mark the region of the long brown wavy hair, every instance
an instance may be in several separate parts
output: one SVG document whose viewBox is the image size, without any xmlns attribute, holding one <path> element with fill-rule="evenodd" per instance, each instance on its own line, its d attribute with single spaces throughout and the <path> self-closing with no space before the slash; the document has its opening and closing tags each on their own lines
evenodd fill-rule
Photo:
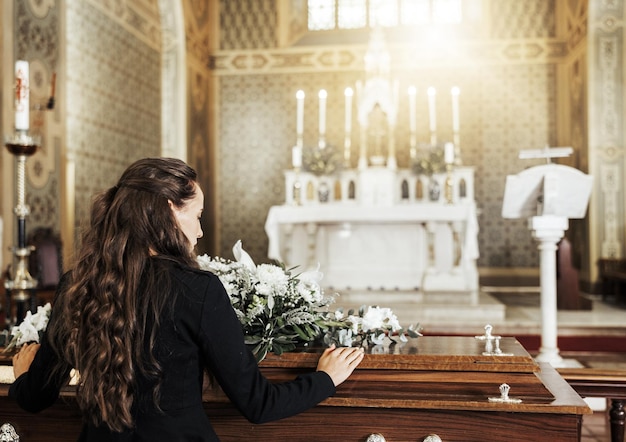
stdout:
<svg viewBox="0 0 626 442">
<path fill-rule="evenodd" d="M 62 361 L 56 371 L 63 370 L 63 364 L 69 364 L 80 372 L 77 394 L 78 403 L 86 418 L 95 425 L 106 425 L 114 432 L 133 427 L 132 409 L 138 372 L 157 381 L 153 399 L 158 407 L 158 382 L 161 368 L 149 350 L 153 347 L 161 313 L 172 300 L 168 298 L 170 281 L 162 263 L 174 261 L 192 267 L 197 266 L 191 245 L 179 228 L 169 203 L 180 209 L 196 194 L 196 172 L 183 161 L 165 158 L 147 158 L 135 162 L 124 172 L 116 186 L 94 197 L 90 225 L 83 237 L 76 265 L 67 275 L 67 280 L 54 304 L 53 313 L 59 320 L 51 321 L 48 331 L 49 340 Z"/>
</svg>

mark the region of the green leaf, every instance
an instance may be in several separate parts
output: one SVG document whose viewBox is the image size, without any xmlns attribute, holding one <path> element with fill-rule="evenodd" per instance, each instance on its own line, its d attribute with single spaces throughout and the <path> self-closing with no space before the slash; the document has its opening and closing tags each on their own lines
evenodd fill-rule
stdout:
<svg viewBox="0 0 626 442">
<path fill-rule="evenodd" d="M 293 327 L 295 331 L 300 338 L 304 340 L 308 340 L 308 336 L 302 328 L 297 325 L 294 324 Z"/>
<path fill-rule="evenodd" d="M 315 338 L 319 335 L 319 331 L 315 329 L 310 325 L 309 324 L 305 324 L 304 327 L 306 331 L 308 336 L 308 340 L 311 340 Z"/>
</svg>

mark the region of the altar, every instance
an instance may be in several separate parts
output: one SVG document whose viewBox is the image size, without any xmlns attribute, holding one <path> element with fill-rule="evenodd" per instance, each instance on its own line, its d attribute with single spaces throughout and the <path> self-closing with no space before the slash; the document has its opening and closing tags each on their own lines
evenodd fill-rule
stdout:
<svg viewBox="0 0 626 442">
<path fill-rule="evenodd" d="M 324 275 L 324 284 L 335 289 L 413 290 L 452 291 L 475 291 L 479 288 L 476 261 L 478 255 L 477 238 L 478 228 L 475 203 L 469 200 L 458 204 L 422 203 L 398 204 L 382 208 L 356 204 L 332 203 L 307 206 L 282 205 L 270 207 L 265 226 L 269 241 L 268 257 L 285 263 L 287 267 L 299 266 L 302 271 L 319 266 Z"/>
<path fill-rule="evenodd" d="M 285 204 L 270 207 L 264 227 L 269 240 L 268 257 L 303 271 L 318 268 L 324 275 L 324 286 L 339 290 L 393 290 L 449 293 L 462 292 L 471 294 L 472 304 L 476 304 L 478 289 L 478 227 L 476 203 L 474 197 L 474 167 L 462 165 L 460 148 L 459 87 L 452 87 L 452 130 L 447 142 L 438 141 L 435 88 L 428 88 L 429 133 L 426 142 L 418 142 L 416 88 L 412 86 L 408 90 L 409 115 L 400 114 L 398 80 L 391 74 L 390 59 L 382 29 L 378 27 L 373 30 L 364 60 L 365 78 L 345 90 L 345 119 L 343 146 L 326 138 L 326 101 L 329 93 L 323 89 L 318 92 L 319 132 L 315 146 L 304 142 L 304 90 L 296 92 L 296 144 L 291 149 L 293 169 L 285 170 Z M 409 126 L 408 140 L 397 140 L 398 120 L 408 118 Z M 396 155 L 397 144 L 409 148 L 407 163 L 400 167 Z M 353 131 L 353 106 L 355 111 L 357 130 Z"/>
</svg>

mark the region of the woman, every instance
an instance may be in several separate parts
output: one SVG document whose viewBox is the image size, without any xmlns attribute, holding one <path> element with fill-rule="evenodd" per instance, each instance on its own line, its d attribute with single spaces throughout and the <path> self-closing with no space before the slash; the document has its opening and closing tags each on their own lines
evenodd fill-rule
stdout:
<svg viewBox="0 0 626 442">
<path fill-rule="evenodd" d="M 320 357 L 316 371 L 282 384 L 270 384 L 259 371 L 253 355 L 245 345 L 241 329 L 224 288 L 216 276 L 198 269 L 193 248 L 202 234 L 200 223 L 204 199 L 193 169 L 178 159 L 151 158 L 137 161 L 124 172 L 117 185 L 97 197 L 93 205 L 90 228 L 84 236 L 76 267 L 66 275 L 56 297 L 46 335 L 41 344 L 25 346 L 13 359 L 16 379 L 9 392 L 25 410 L 36 412 L 54 403 L 72 368 L 77 368 L 80 375 L 76 398 L 86 420 L 79 441 L 174 440 L 218 441 L 202 406 L 203 373 L 206 368 L 245 417 L 255 423 L 279 419 L 302 412 L 335 393 L 335 387 L 347 378 L 363 358 L 363 351 L 351 348 L 328 348 Z"/>
</svg>

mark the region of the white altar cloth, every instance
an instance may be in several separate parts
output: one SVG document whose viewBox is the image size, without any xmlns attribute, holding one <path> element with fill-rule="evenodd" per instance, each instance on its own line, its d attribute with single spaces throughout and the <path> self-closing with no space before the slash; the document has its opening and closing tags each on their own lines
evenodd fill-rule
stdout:
<svg viewBox="0 0 626 442">
<path fill-rule="evenodd" d="M 476 262 L 478 254 L 476 206 L 473 200 L 455 204 L 427 203 L 401 204 L 385 207 L 375 207 L 356 204 L 332 203 L 307 206 L 282 205 L 270 207 L 265 226 L 269 241 L 268 257 L 285 263 L 287 267 L 298 267 L 302 271 L 319 265 L 324 275 L 324 286 L 340 289 L 420 289 L 438 291 L 476 291 L 478 286 Z"/>
</svg>

